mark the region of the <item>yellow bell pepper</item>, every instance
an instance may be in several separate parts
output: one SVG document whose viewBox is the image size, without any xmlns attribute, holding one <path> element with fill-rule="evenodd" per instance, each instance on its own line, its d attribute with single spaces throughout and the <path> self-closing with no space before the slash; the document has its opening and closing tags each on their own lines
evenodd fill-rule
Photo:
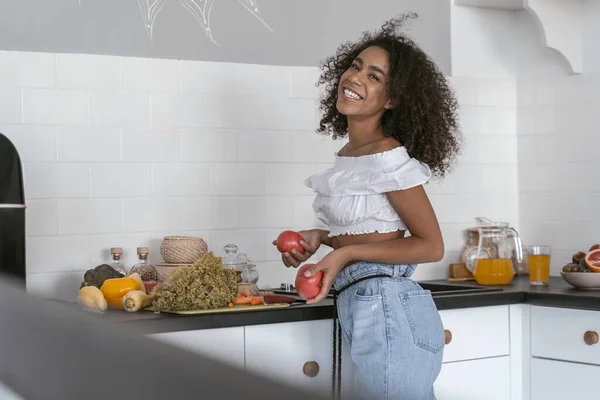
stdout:
<svg viewBox="0 0 600 400">
<path fill-rule="evenodd" d="M 100 289 L 110 308 L 123 309 L 122 298 L 129 292 L 135 290 L 140 290 L 140 283 L 134 279 L 125 277 L 121 278 L 106 279 Z"/>
</svg>

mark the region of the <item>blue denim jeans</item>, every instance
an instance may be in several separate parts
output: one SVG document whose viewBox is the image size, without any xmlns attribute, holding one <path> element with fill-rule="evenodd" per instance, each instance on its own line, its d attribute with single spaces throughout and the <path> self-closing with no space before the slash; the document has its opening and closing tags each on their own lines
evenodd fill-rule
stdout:
<svg viewBox="0 0 600 400">
<path fill-rule="evenodd" d="M 353 283 L 339 294 L 337 301 L 338 315 L 343 339 L 350 349 L 350 355 L 355 366 L 354 391 L 353 398 L 373 400 L 436 400 L 433 385 L 441 369 L 444 344 L 444 331 L 442 322 L 430 292 L 409 278 L 415 270 L 415 265 L 394 265 L 360 262 L 343 269 L 334 281 L 334 288 L 338 290 Z M 383 274 L 390 277 L 375 277 L 357 282 L 359 279 Z"/>
</svg>

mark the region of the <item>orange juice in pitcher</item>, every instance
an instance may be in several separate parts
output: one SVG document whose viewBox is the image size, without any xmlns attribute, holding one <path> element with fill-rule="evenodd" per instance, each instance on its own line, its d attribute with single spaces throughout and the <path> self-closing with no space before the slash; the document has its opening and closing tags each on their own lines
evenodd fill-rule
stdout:
<svg viewBox="0 0 600 400">
<path fill-rule="evenodd" d="M 473 275 L 478 284 L 485 285 L 505 285 L 510 283 L 516 274 L 512 258 L 513 246 L 517 254 L 517 262 L 521 262 L 523 257 L 520 237 L 518 233 L 506 223 L 485 220 L 485 224 L 478 227 L 479 233 L 479 240 Z"/>
<path fill-rule="evenodd" d="M 513 264 L 511 259 L 476 259 L 474 278 L 479 284 L 488 285 L 504 285 L 511 282 L 515 275 Z"/>
</svg>

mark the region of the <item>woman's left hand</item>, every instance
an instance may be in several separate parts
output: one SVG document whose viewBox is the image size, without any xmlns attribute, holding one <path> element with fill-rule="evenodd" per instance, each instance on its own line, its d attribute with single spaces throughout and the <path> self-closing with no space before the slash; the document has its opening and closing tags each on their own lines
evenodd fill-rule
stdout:
<svg viewBox="0 0 600 400">
<path fill-rule="evenodd" d="M 312 276 L 322 270 L 324 274 L 321 283 L 321 289 L 317 296 L 312 299 L 307 299 L 306 304 L 315 304 L 326 298 L 333 283 L 336 277 L 339 273 L 349 261 L 344 252 L 339 250 L 335 250 L 329 253 L 320 261 L 305 271 L 305 275 L 308 277 Z"/>
</svg>

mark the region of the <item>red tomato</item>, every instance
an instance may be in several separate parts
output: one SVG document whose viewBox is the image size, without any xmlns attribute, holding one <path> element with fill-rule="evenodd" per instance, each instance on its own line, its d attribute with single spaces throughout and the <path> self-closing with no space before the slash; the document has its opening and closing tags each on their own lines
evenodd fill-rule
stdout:
<svg viewBox="0 0 600 400">
<path fill-rule="evenodd" d="M 308 269 L 315 264 L 305 264 L 299 268 L 295 282 L 296 291 L 300 297 L 306 300 L 312 299 L 317 296 L 320 291 L 320 284 L 322 280 L 323 276 L 323 271 L 319 271 L 318 273 L 310 277 L 305 277 L 304 272 Z"/>
<path fill-rule="evenodd" d="M 304 238 L 299 234 L 297 232 L 288 230 L 281 232 L 277 239 L 277 246 L 278 250 L 282 253 L 286 252 L 290 253 L 292 249 L 296 249 L 300 254 L 304 254 L 305 250 L 299 242 Z"/>
</svg>

